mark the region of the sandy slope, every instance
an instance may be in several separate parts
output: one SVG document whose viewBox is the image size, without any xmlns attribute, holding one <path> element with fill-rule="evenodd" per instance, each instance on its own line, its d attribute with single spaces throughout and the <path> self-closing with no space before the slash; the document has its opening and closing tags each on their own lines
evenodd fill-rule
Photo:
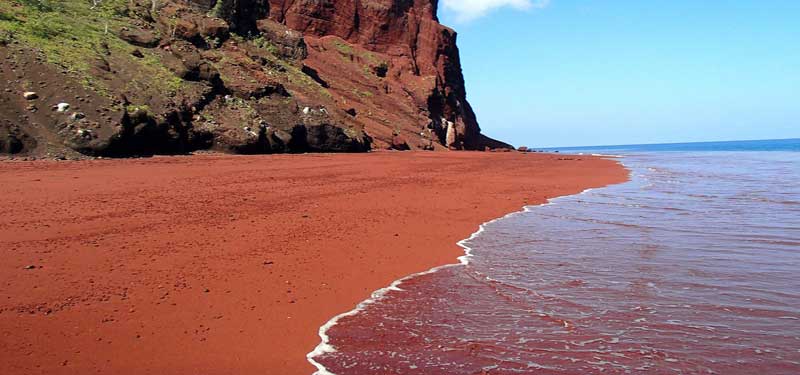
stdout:
<svg viewBox="0 0 800 375">
<path fill-rule="evenodd" d="M 318 343 L 317 328 L 333 315 L 350 309 L 373 291 L 406 274 L 453 262 L 461 252 L 455 243 L 475 231 L 480 223 L 545 199 L 626 179 L 627 172 L 612 161 L 584 157 L 567 160 L 555 155 L 505 153 L 376 153 L 359 155 L 203 156 L 69 162 L 0 162 L 0 300 L 0 374 L 190 374 L 310 374 L 313 370 L 304 357 Z"/>
</svg>

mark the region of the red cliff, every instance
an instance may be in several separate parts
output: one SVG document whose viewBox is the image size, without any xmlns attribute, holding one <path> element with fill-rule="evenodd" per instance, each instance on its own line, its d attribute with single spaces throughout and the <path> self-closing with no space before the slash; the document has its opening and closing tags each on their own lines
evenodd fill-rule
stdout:
<svg viewBox="0 0 800 375">
<path fill-rule="evenodd" d="M 149 0 L 107 1 L 94 6 L 82 0 L 67 0 L 46 6 L 0 2 L 0 56 L 9 69 L 0 69 L 0 78 L 8 87 L 0 95 L 0 153 L 55 157 L 120 156 L 182 153 L 208 149 L 232 153 L 329 152 L 358 152 L 372 149 L 425 150 L 508 148 L 505 144 L 483 136 L 466 96 L 455 32 L 437 22 L 437 0 L 167 0 L 156 2 Z"/>
<path fill-rule="evenodd" d="M 423 146 L 427 139 L 450 148 L 482 149 L 487 146 L 496 147 L 503 145 L 482 136 L 473 111 L 466 99 L 466 93 L 456 41 L 456 33 L 438 22 L 437 14 L 438 0 L 351 0 L 347 1 L 283 0 L 270 0 L 269 18 L 304 34 L 310 46 L 307 63 L 323 75 L 342 84 L 332 86 L 343 98 L 374 108 L 373 115 L 365 119 L 368 134 L 374 133 L 384 140 L 389 132 L 383 119 L 400 128 L 403 137 L 418 139 Z M 376 58 L 363 58 L 363 63 L 375 65 L 386 62 L 385 80 L 377 84 L 376 97 L 368 101 L 348 94 L 339 88 L 365 86 L 360 76 L 340 75 L 341 67 L 334 56 L 330 56 L 330 45 L 335 46 L 336 37 L 354 46 L 354 50 L 363 48 Z M 392 112 L 400 105 L 418 109 L 418 114 L 404 117 Z M 360 60 L 355 50 L 349 59 Z"/>
</svg>

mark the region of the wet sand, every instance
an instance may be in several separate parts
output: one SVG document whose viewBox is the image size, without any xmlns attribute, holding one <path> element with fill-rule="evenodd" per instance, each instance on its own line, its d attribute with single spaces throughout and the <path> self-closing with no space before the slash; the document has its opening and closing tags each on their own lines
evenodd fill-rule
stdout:
<svg viewBox="0 0 800 375">
<path fill-rule="evenodd" d="M 628 172 L 615 162 L 596 158 L 514 153 L 383 153 L 353 155 L 231 156 L 209 155 L 128 160 L 0 162 L 0 311 L 0 374 L 187 374 L 310 374 L 314 370 L 304 356 L 318 344 L 317 328 L 336 314 L 349 310 L 375 290 L 403 276 L 455 261 L 463 253 L 455 242 L 469 236 L 483 222 L 547 199 L 626 180 Z"/>
</svg>

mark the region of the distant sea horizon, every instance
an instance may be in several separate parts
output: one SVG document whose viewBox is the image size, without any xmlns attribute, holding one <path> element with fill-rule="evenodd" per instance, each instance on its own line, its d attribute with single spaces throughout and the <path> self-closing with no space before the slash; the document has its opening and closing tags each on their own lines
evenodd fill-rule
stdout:
<svg viewBox="0 0 800 375">
<path fill-rule="evenodd" d="M 537 150 L 566 152 L 577 151 L 625 151 L 629 152 L 642 151 L 800 151 L 800 138 L 784 138 L 780 139 L 743 140 L 721 141 L 678 142 L 660 143 L 631 144 L 613 145 L 601 145 L 579 146 L 534 148 Z"/>
</svg>

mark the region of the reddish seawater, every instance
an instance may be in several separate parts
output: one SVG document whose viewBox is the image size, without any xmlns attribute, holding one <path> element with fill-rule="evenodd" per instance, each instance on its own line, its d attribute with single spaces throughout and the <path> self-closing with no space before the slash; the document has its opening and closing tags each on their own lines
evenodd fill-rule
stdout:
<svg viewBox="0 0 800 375">
<path fill-rule="evenodd" d="M 696 153 L 680 152 L 629 155 L 623 161 L 633 171 L 631 182 L 553 201 L 489 224 L 484 231 L 466 243 L 473 251 L 468 265 L 454 266 L 411 278 L 352 316 L 343 317 L 327 333 L 336 351 L 312 358 L 337 374 L 800 374 L 800 152 L 730 152 Z"/>
</svg>

